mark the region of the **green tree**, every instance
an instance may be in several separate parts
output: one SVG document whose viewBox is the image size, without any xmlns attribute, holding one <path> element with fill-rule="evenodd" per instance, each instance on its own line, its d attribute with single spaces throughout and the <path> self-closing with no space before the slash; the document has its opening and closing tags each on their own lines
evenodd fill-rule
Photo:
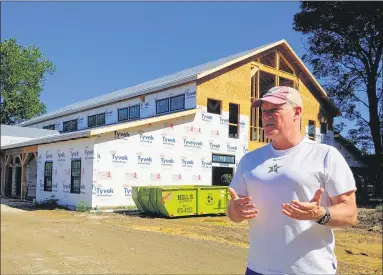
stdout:
<svg viewBox="0 0 383 275">
<path fill-rule="evenodd" d="M 340 1 L 326 2 L 307 2 L 303 1 L 300 6 L 301 11 L 294 15 L 294 30 L 301 32 L 307 36 L 308 54 L 304 55 L 302 59 L 312 65 L 314 75 L 319 79 L 323 80 L 325 88 L 330 96 L 341 110 L 346 120 L 355 121 L 355 127 L 348 132 L 348 138 L 364 150 L 373 148 L 376 156 L 383 159 L 382 150 L 383 133 L 382 72 L 383 30 L 383 2 L 344 2 Z M 367 116 L 359 112 L 356 104 L 363 106 L 368 112 Z"/>
<path fill-rule="evenodd" d="M 45 113 L 46 109 L 45 105 L 40 101 L 40 95 L 43 89 L 45 78 L 47 74 L 53 74 L 55 70 L 55 66 L 50 61 L 44 57 L 43 53 L 35 46 L 30 46 L 26 47 L 17 44 L 16 39 L 3 40 L 0 45 L 0 59 L 1 63 L 0 86 L 1 95 L 3 98 L 3 103 L 1 113 L 1 124 L 7 124 L 18 123 L 23 121 Z"/>
<path fill-rule="evenodd" d="M 301 32 L 307 36 L 308 54 L 301 58 L 313 66 L 313 74 L 324 82 L 324 87 L 343 113 L 345 119 L 356 122 L 354 127 L 348 131 L 348 138 L 363 150 L 374 149 L 374 160 L 370 162 L 369 177 L 369 182 L 375 186 L 375 195 L 381 198 L 383 187 L 383 154 L 382 150 L 383 136 L 382 59 L 383 49 L 383 2 L 344 2 L 340 1 L 328 2 L 307 2 L 303 1 L 300 6 L 301 11 L 294 15 L 294 30 Z M 368 110 L 368 116 L 364 116 L 358 109 L 356 104 L 363 106 Z M 368 188 L 364 182 L 363 187 L 358 189 Z M 363 186 L 357 182 L 359 188 Z"/>
</svg>

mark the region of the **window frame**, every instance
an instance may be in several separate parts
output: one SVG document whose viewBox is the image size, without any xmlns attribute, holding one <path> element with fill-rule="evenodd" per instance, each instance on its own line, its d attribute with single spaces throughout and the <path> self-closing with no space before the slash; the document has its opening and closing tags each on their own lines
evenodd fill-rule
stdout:
<svg viewBox="0 0 383 275">
<path fill-rule="evenodd" d="M 229 113 L 228 130 L 228 137 L 231 138 L 239 139 L 239 134 L 240 112 L 240 104 L 229 102 Z M 231 123 L 230 120 L 231 109 L 230 106 L 232 105 L 236 105 L 237 107 L 237 114 L 236 112 L 237 119 L 237 123 Z M 230 131 L 231 127 L 236 127 L 236 136 L 231 136 Z"/>
<path fill-rule="evenodd" d="M 117 113 L 118 119 L 119 122 L 124 121 L 130 120 L 129 119 L 129 107 L 123 107 L 125 108 L 121 108 L 117 109 Z M 124 111 L 122 110 L 126 110 L 126 119 L 121 119 L 120 112 L 120 111 Z"/>
<path fill-rule="evenodd" d="M 316 132 L 315 134 L 316 130 L 315 132 L 316 126 L 316 122 L 313 120 L 309 120 L 308 123 L 308 131 L 307 131 L 309 139 L 314 140 L 315 140 L 315 136 Z M 314 130 L 312 134 L 310 132 L 310 126 L 312 125 Z M 310 124 L 311 121 L 314 124 Z"/>
<path fill-rule="evenodd" d="M 236 157 L 235 155 L 225 154 L 220 154 L 212 153 L 212 163 L 230 164 L 235 164 Z M 214 160 L 214 156 L 223 157 L 231 157 L 233 158 L 233 162 L 217 161 Z"/>
<path fill-rule="evenodd" d="M 129 106 L 128 109 L 128 120 L 133 120 L 140 119 L 140 115 L 141 115 L 140 111 L 141 107 L 140 109 L 140 104 L 136 104 L 136 105 Z M 137 108 L 138 110 L 138 117 L 131 117 L 131 109 L 134 109 L 132 108 Z"/>
<path fill-rule="evenodd" d="M 207 98 L 207 113 L 215 114 L 217 115 L 221 115 L 222 113 L 222 100 L 220 100 L 212 98 Z M 219 113 L 211 112 L 211 109 L 209 112 L 209 101 L 215 101 L 219 103 Z"/>
<path fill-rule="evenodd" d="M 43 126 L 43 129 L 51 130 L 55 130 L 55 124 L 49 124 L 51 125 Z"/>
<path fill-rule="evenodd" d="M 170 98 L 169 97 L 165 98 L 159 99 L 155 101 L 156 103 L 156 114 L 163 114 L 170 113 Z M 167 101 L 168 110 L 163 112 L 159 112 L 158 109 L 158 103 L 163 101 Z"/>
<path fill-rule="evenodd" d="M 52 192 L 53 178 L 53 161 L 45 161 L 44 166 L 44 191 L 47 192 Z M 47 169 L 47 164 L 51 164 L 50 175 L 47 176 L 47 171 L 50 171 L 48 170 Z M 47 185 L 47 179 L 50 178 L 50 186 Z"/>
<path fill-rule="evenodd" d="M 77 131 L 78 129 L 78 119 L 74 119 L 72 120 L 64 121 L 63 124 L 63 132 L 70 132 Z M 73 129 L 65 130 L 65 125 L 68 124 L 70 125 L 68 126 L 75 125 L 75 129 Z"/>
<path fill-rule="evenodd" d="M 169 98 L 169 106 L 170 104 L 169 108 L 170 112 L 174 112 L 182 110 L 185 110 L 185 94 L 179 94 L 181 95 L 176 95 Z M 180 108 L 176 109 L 172 109 L 172 100 L 176 98 L 183 98 L 182 102 L 183 104 L 184 105 Z"/>
<path fill-rule="evenodd" d="M 72 160 L 71 161 L 71 165 L 70 182 L 70 193 L 75 194 L 80 194 L 81 190 L 81 159 L 74 159 Z M 78 169 L 76 168 L 74 168 L 74 163 L 78 163 L 80 164 L 78 170 L 79 168 L 79 176 L 73 176 L 74 169 Z M 74 181 L 77 177 L 79 180 L 78 192 L 74 187 Z"/>
</svg>

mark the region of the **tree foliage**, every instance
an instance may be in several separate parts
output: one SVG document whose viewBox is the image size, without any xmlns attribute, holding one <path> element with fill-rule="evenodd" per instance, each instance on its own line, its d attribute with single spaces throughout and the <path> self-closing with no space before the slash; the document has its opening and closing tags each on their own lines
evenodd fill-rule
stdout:
<svg viewBox="0 0 383 275">
<path fill-rule="evenodd" d="M 308 54 L 303 56 L 303 60 L 312 65 L 314 75 L 319 79 L 323 80 L 325 89 L 342 112 L 344 117 L 350 121 L 354 120 L 356 126 L 348 132 L 348 137 L 361 148 L 365 150 L 374 148 L 376 156 L 382 157 L 383 123 L 382 71 L 383 31 L 383 2 L 344 2 L 340 1 L 326 2 L 308 2 L 301 2 L 300 11 L 294 17 L 294 30 L 301 32 L 307 36 L 307 46 Z M 357 104 L 368 110 L 368 115 L 363 115 L 359 110 Z"/>
<path fill-rule="evenodd" d="M 18 123 L 23 121 L 45 113 L 46 109 L 45 105 L 40 101 L 40 95 L 43 89 L 45 78 L 47 74 L 53 74 L 55 70 L 55 66 L 49 61 L 37 47 L 33 46 L 26 47 L 17 44 L 16 39 L 4 40 L 0 45 L 0 57 L 1 63 L 0 86 L 1 95 L 4 101 L 1 112 L 1 124 L 7 124 Z"/>
</svg>

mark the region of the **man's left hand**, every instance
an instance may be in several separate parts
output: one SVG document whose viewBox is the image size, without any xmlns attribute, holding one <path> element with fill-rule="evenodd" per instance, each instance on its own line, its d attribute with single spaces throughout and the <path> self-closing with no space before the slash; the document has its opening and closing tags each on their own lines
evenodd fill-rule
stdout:
<svg viewBox="0 0 383 275">
<path fill-rule="evenodd" d="M 294 200 L 290 203 L 286 203 L 282 204 L 282 213 L 287 216 L 299 220 L 313 220 L 317 221 L 321 219 L 325 215 L 326 211 L 320 204 L 321 196 L 325 189 L 321 188 L 316 191 L 313 199 L 309 202 L 301 202 L 297 200 Z"/>
</svg>

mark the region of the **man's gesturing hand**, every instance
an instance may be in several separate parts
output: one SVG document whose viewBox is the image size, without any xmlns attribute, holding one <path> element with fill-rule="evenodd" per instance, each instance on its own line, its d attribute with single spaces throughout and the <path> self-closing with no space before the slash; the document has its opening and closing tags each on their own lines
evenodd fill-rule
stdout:
<svg viewBox="0 0 383 275">
<path fill-rule="evenodd" d="M 230 187 L 229 186 L 228 190 L 230 193 L 232 198 L 229 203 L 228 210 L 228 215 L 231 220 L 235 222 L 240 222 L 246 219 L 250 219 L 256 217 L 256 216 L 259 212 L 259 210 L 255 208 L 255 205 L 250 203 L 252 199 L 251 197 L 247 196 L 238 196 L 235 191 L 235 190 Z"/>
<path fill-rule="evenodd" d="M 301 202 L 297 200 L 294 200 L 290 203 L 286 203 L 282 204 L 282 213 L 292 218 L 299 220 L 313 220 L 317 221 L 321 219 L 325 215 L 326 211 L 320 204 L 321 196 L 325 189 L 321 188 L 316 191 L 313 199 L 309 202 Z"/>
</svg>

